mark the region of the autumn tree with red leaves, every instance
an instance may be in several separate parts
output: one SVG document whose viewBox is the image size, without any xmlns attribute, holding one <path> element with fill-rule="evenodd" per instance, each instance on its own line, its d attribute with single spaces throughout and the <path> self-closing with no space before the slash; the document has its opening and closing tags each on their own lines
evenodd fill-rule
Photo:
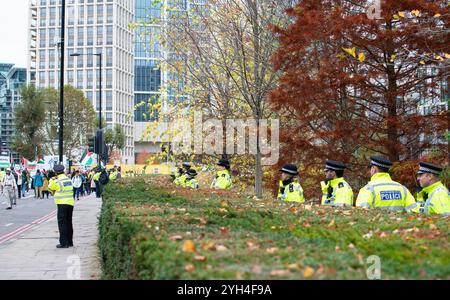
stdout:
<svg viewBox="0 0 450 300">
<path fill-rule="evenodd" d="M 448 157 L 447 143 L 442 141 L 448 127 L 448 115 L 446 110 L 435 109 L 428 111 L 425 117 L 420 110 L 420 104 L 441 99 L 442 95 L 448 95 L 448 88 L 443 85 L 449 74 L 448 61 L 449 51 L 449 8 L 444 1 L 407 0 L 403 1 L 382 1 L 381 19 L 369 19 L 367 13 L 368 1 L 356 0 L 304 0 L 286 13 L 295 20 L 286 28 L 273 26 L 273 31 L 280 37 L 280 46 L 274 56 L 275 70 L 283 72 L 278 88 L 271 93 L 271 102 L 280 114 L 282 125 L 282 163 L 290 161 L 299 162 L 307 173 L 314 178 L 314 187 L 323 175 L 321 169 L 325 158 L 342 160 L 352 165 L 354 179 L 359 178 L 358 185 L 363 183 L 362 175 L 366 175 L 367 156 L 374 154 L 384 155 L 395 161 L 417 159 L 427 150 L 436 149 Z"/>
</svg>

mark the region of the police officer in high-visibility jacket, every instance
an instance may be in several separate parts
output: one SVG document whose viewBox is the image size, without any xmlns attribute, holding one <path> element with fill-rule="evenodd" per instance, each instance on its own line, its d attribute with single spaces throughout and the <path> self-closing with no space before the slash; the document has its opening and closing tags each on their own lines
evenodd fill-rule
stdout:
<svg viewBox="0 0 450 300">
<path fill-rule="evenodd" d="M 408 189 L 399 183 L 392 180 L 388 172 L 392 166 L 392 162 L 385 158 L 376 156 L 372 156 L 371 161 L 370 172 L 371 178 L 370 182 L 360 190 L 356 202 L 356 207 L 377 208 L 382 208 L 394 211 L 410 211 L 417 206 L 414 198 Z"/>
<path fill-rule="evenodd" d="M 299 173 L 296 166 L 292 164 L 288 164 L 283 166 L 281 170 L 281 179 L 279 185 L 278 195 L 277 199 L 282 201 L 304 203 L 305 201 L 303 193 L 303 189 L 298 181 L 297 177 Z"/>
<path fill-rule="evenodd" d="M 412 210 L 415 212 L 422 213 L 428 215 L 433 215 L 437 214 L 445 216 L 450 216 L 450 197 L 448 189 L 439 180 L 439 176 L 443 169 L 442 167 L 430 163 L 420 162 L 417 178 L 422 189 L 417 196 L 417 207 Z"/>
<path fill-rule="evenodd" d="M 214 179 L 211 185 L 211 188 L 218 189 L 227 189 L 231 188 L 232 184 L 231 174 L 230 169 L 230 163 L 228 160 L 224 159 L 220 159 L 217 165 L 218 170 Z"/>
<path fill-rule="evenodd" d="M 101 196 L 101 185 L 99 180 L 100 180 L 101 171 L 100 167 L 97 167 L 95 170 L 95 172 L 92 179 L 94 181 L 95 185 L 96 198 L 100 198 Z"/>
<path fill-rule="evenodd" d="M 189 163 L 185 162 L 182 165 L 183 168 L 179 168 L 175 176 L 174 184 L 180 186 L 184 186 L 187 178 L 187 174 L 186 173 L 190 170 L 191 166 Z"/>
<path fill-rule="evenodd" d="M 186 176 L 186 180 L 183 185 L 183 186 L 188 188 L 197 189 L 199 188 L 199 184 L 195 177 L 197 176 L 197 174 L 196 170 L 192 169 L 190 169 L 186 172 L 187 178 Z"/>
<path fill-rule="evenodd" d="M 116 167 L 114 167 L 111 171 L 109 175 L 109 178 L 112 182 L 116 180 L 118 176 L 119 173 Z"/>
<path fill-rule="evenodd" d="M 54 198 L 57 208 L 57 218 L 60 237 L 59 238 L 59 243 L 55 248 L 64 248 L 73 247 L 73 232 L 72 217 L 74 205 L 73 190 L 72 181 L 64 173 L 64 166 L 60 165 L 54 165 L 54 171 L 57 177 L 51 180 L 48 187 Z"/>
<path fill-rule="evenodd" d="M 340 207 L 347 206 L 353 206 L 353 192 L 349 184 L 345 181 L 343 177 L 344 171 L 347 167 L 344 163 L 339 161 L 327 160 L 325 163 L 325 181 L 321 181 L 322 195 L 323 193 L 321 205 L 340 206 Z"/>
</svg>

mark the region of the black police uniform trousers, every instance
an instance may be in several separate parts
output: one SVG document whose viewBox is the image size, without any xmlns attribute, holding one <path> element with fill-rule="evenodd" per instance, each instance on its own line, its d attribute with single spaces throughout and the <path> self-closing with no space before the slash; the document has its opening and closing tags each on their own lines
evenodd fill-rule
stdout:
<svg viewBox="0 0 450 300">
<path fill-rule="evenodd" d="M 61 246 L 73 246 L 73 228 L 72 224 L 73 206 L 69 205 L 63 205 L 59 204 L 57 207 L 57 215 L 58 225 L 60 236 L 59 241 Z"/>
</svg>

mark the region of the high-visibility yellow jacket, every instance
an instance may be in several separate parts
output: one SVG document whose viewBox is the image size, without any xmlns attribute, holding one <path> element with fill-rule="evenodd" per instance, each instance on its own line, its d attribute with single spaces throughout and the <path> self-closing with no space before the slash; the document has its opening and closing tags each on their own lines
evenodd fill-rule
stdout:
<svg viewBox="0 0 450 300">
<path fill-rule="evenodd" d="M 49 190 L 54 191 L 54 196 L 55 204 L 60 205 L 69 205 L 74 206 L 73 191 L 73 185 L 71 180 L 64 174 L 60 174 L 54 179 L 50 180 L 49 186 Z"/>
<path fill-rule="evenodd" d="M 321 186 L 323 194 L 321 205 L 342 206 L 353 206 L 353 192 L 349 184 L 342 178 L 337 178 L 329 181 L 327 183 L 323 181 L 321 182 Z"/>
<path fill-rule="evenodd" d="M 186 179 L 186 180 L 183 186 L 188 188 L 197 189 L 199 188 L 199 184 L 197 180 L 194 178 L 192 179 Z"/>
<path fill-rule="evenodd" d="M 184 174 L 178 177 L 174 180 L 174 184 L 180 186 L 184 187 L 187 177 L 187 176 L 188 175 Z"/>
<path fill-rule="evenodd" d="M 282 180 L 280 180 L 279 185 L 278 195 L 277 199 L 282 201 L 291 202 L 295 202 L 304 203 L 305 201 L 303 193 L 303 190 L 299 182 L 295 181 L 293 181 L 285 185 Z"/>
<path fill-rule="evenodd" d="M 392 180 L 388 173 L 378 173 L 373 175 L 370 182 L 360 190 L 356 202 L 356 207 L 360 207 L 375 208 L 373 207 L 388 209 L 394 211 L 410 211 L 417 206 L 414 198 L 407 188 L 399 183 Z"/>
<path fill-rule="evenodd" d="M 417 207 L 413 209 L 414 212 L 423 213 L 427 215 L 438 214 L 446 216 L 450 216 L 450 197 L 448 189 L 442 184 L 443 183 L 439 181 L 434 184 L 424 188 L 418 193 L 417 198 Z"/>
<path fill-rule="evenodd" d="M 111 181 L 115 181 L 116 180 L 118 175 L 118 171 L 116 171 L 112 172 L 109 176 L 109 178 Z"/>
<path fill-rule="evenodd" d="M 99 181 L 99 180 L 101 173 L 102 172 L 98 172 L 94 174 L 93 179 L 95 181 Z"/>
<path fill-rule="evenodd" d="M 213 181 L 211 185 L 211 188 L 218 189 L 227 189 L 231 188 L 232 184 L 232 181 L 231 176 L 228 170 L 222 170 L 217 172 L 216 176 Z"/>
</svg>

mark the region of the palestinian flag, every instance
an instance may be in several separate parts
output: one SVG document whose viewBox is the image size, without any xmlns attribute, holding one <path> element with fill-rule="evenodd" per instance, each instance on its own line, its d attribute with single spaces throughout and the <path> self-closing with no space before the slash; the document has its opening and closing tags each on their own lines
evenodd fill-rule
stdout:
<svg viewBox="0 0 450 300">
<path fill-rule="evenodd" d="M 31 162 L 25 158 L 23 156 L 22 161 L 22 166 L 28 170 L 31 171 L 37 170 L 36 169 L 37 162 L 36 161 L 32 162 Z"/>
<path fill-rule="evenodd" d="M 91 166 L 93 163 L 93 153 L 92 153 L 87 150 L 86 149 L 85 155 L 82 156 L 81 163 L 82 166 L 87 167 Z"/>
</svg>

